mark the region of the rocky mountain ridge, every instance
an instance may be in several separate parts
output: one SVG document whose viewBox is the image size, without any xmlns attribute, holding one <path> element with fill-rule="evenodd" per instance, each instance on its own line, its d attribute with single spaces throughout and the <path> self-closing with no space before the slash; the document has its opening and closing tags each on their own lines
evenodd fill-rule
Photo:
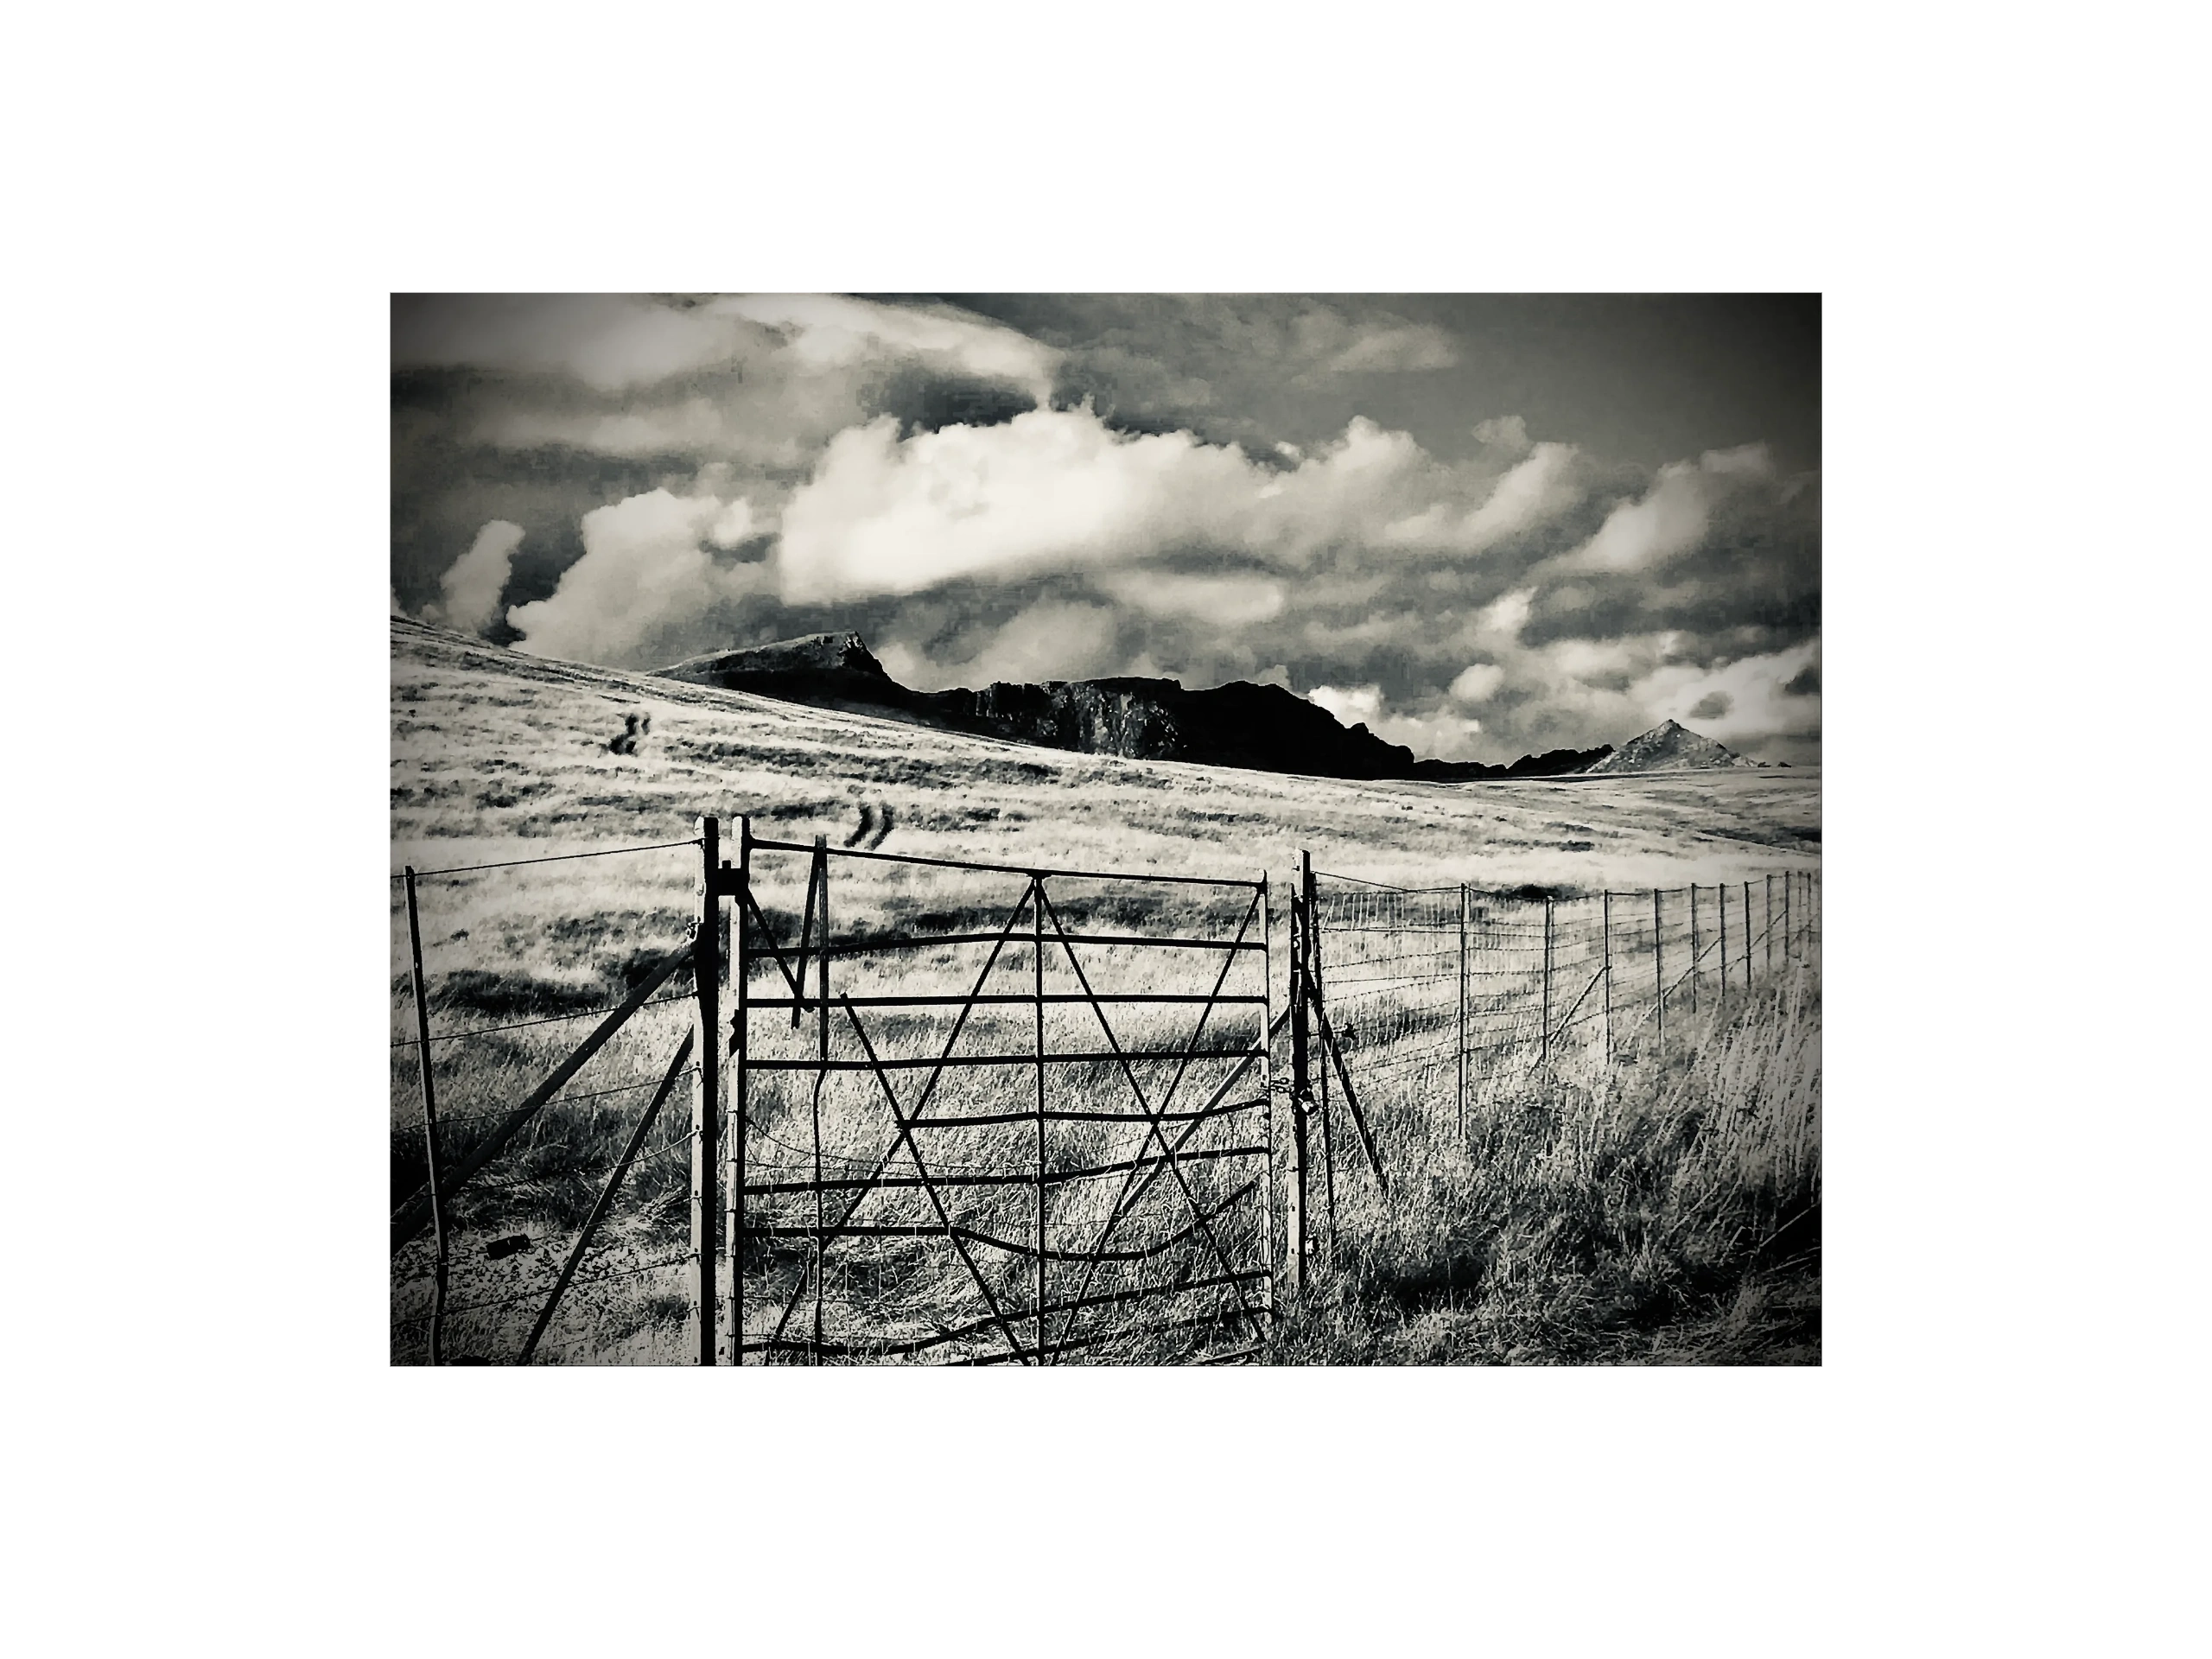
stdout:
<svg viewBox="0 0 2212 1659">
<path fill-rule="evenodd" d="M 1503 765 L 1421 759 L 1359 723 L 1347 728 L 1321 708 L 1283 687 L 1239 682 L 1193 690 L 1172 679 L 1124 677 L 1033 683 L 1001 682 L 976 689 L 916 691 L 891 678 L 857 633 L 833 632 L 698 657 L 657 671 L 658 677 L 1064 750 L 1352 779 L 1412 779 L 1450 782 L 1751 763 L 1671 722 L 1623 748 L 1637 753 L 1635 764 L 1622 764 L 1611 746 L 1553 751 Z M 1716 760 L 1687 759 L 1697 744 L 1728 758 Z"/>
</svg>

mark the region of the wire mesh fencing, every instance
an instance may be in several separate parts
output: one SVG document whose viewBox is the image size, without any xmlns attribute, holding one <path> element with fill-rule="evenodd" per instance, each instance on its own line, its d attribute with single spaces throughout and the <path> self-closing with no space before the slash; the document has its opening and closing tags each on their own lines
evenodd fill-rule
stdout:
<svg viewBox="0 0 2212 1659">
<path fill-rule="evenodd" d="M 1306 1270 L 1309 1172 L 1320 1179 L 1333 1239 L 1340 1167 L 1363 1165 L 1387 1200 L 1392 1150 L 1466 1134 L 1470 1110 L 1546 1067 L 1604 1065 L 1668 1053 L 1819 963 L 1821 893 L 1816 873 L 1632 893 L 1395 888 L 1305 868 L 1289 901 L 1289 995 L 1268 983 L 1274 916 L 1267 880 L 1016 868 L 757 839 L 743 819 L 726 858 L 715 819 L 693 840 L 403 873 L 392 892 L 391 1185 L 393 1363 L 1045 1363 L 1240 1360 L 1268 1351 L 1281 1274 L 1298 1295 Z M 1288 1047 L 1287 1111 L 1277 1111 L 1275 1064 Z"/>
<path fill-rule="evenodd" d="M 1465 886 L 1409 891 L 1316 871 L 1305 890 L 1313 919 L 1293 976 L 1307 976 L 1335 1052 L 1313 1068 L 1315 1077 L 1339 1076 L 1376 1114 L 1465 1134 L 1470 1104 L 1546 1066 L 1605 1065 L 1665 1050 L 1670 1022 L 1678 1038 L 1726 1011 L 1747 1006 L 1783 976 L 1819 964 L 1820 875 L 1795 869 L 1735 882 L 1627 892 L 1500 892 Z"/>
</svg>

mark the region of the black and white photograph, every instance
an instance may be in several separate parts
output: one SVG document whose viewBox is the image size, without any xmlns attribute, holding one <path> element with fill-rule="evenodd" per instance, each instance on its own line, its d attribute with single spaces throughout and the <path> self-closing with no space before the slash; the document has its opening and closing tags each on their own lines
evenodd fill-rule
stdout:
<svg viewBox="0 0 2212 1659">
<path fill-rule="evenodd" d="M 1821 1359 L 1821 298 L 1816 294 L 393 294 L 391 297 L 390 1363 L 395 1366 L 1819 1366 Z"/>
</svg>

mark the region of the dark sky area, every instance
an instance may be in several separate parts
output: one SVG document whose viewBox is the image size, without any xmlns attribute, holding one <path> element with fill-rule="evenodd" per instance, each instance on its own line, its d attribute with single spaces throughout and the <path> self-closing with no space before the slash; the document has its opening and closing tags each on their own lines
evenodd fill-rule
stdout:
<svg viewBox="0 0 2212 1659">
<path fill-rule="evenodd" d="M 1816 296 L 395 296 L 393 309 L 393 607 L 544 655 L 636 668 L 827 627 L 857 628 L 896 677 L 919 687 L 1124 673 L 1277 682 L 1423 754 L 1498 760 L 1556 746 L 1618 742 L 1670 716 L 1758 758 L 1816 763 L 1820 747 L 1820 302 Z"/>
</svg>

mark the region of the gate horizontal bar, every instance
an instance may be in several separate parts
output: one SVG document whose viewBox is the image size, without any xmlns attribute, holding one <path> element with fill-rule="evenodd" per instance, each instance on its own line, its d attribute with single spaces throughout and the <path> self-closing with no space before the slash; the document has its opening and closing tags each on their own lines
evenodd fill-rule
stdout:
<svg viewBox="0 0 2212 1659">
<path fill-rule="evenodd" d="M 1203 1223 L 1219 1217 L 1258 1186 L 1257 1179 L 1248 1182 L 1213 1208 L 1195 1217 L 1178 1231 L 1145 1245 L 1096 1252 L 1084 1249 L 1046 1249 L 1041 1253 L 1050 1261 L 1136 1261 L 1155 1256 L 1195 1236 Z M 845 1236 L 944 1238 L 949 1234 L 946 1227 L 925 1224 L 874 1224 L 847 1226 Z M 1039 1253 L 1034 1245 L 1011 1242 L 957 1224 L 949 1230 L 952 1235 L 1033 1260 Z M 747 1226 L 743 1229 L 745 1237 L 811 1239 L 818 1236 L 812 1226 Z"/>
<path fill-rule="evenodd" d="M 1262 1353 L 1267 1344 L 1263 1342 L 1253 1344 L 1243 1348 L 1205 1356 L 1198 1362 L 1205 1365 L 1223 1364 Z"/>
<path fill-rule="evenodd" d="M 833 957 L 856 957 L 875 951 L 981 943 L 995 944 L 1002 938 L 998 931 L 917 936 L 895 936 L 832 942 L 825 950 Z M 1109 945 L 1150 946 L 1158 948 L 1257 951 L 1264 948 L 1262 942 L 1139 935 L 1071 934 L 1066 936 L 1070 943 Z M 748 947 L 743 954 L 747 961 L 777 959 L 779 953 L 773 946 Z M 822 954 L 826 948 L 817 944 L 810 948 L 810 955 Z M 1019 950 L 1027 941 L 1015 940 L 1011 947 Z"/>
<path fill-rule="evenodd" d="M 923 1057 L 874 1060 L 823 1060 L 817 1058 L 766 1058 L 747 1056 L 744 1063 L 747 1071 L 860 1071 L 903 1070 L 931 1070 L 964 1066 L 1033 1066 L 1043 1064 L 1111 1064 L 1122 1061 L 1161 1061 L 1256 1058 L 1264 1052 L 1255 1049 L 1230 1049 L 1090 1052 L 1009 1054 L 938 1058 Z"/>
<path fill-rule="evenodd" d="M 1090 1001 L 1121 1004 L 1201 1004 L 1209 1002 L 1258 1005 L 1268 1001 L 1264 995 L 1241 994 L 1211 996 L 1200 993 L 1101 993 L 1093 997 L 1080 992 L 1047 993 L 1040 998 L 1031 993 L 990 994 L 970 996 L 957 994 L 854 996 L 838 997 L 857 1007 L 892 1007 L 985 1006 L 1030 1006 L 1040 1001 L 1053 1004 L 1075 1004 Z M 747 1001 L 751 1008 L 814 1007 L 816 998 L 749 997 Z"/>
<path fill-rule="evenodd" d="M 832 943 L 830 955 L 860 954 L 873 949 L 894 949 L 998 942 L 1002 936 L 997 932 L 978 932 L 925 936 L 888 936 L 873 940 Z M 781 954 L 774 945 L 747 947 L 743 954 L 747 961 L 780 959 Z M 818 953 L 821 946 L 810 946 L 810 954 Z"/>
<path fill-rule="evenodd" d="M 985 1332 L 1000 1323 L 995 1318 L 987 1318 L 925 1337 L 882 1344 L 815 1344 L 807 1340 L 773 1338 L 740 1343 L 741 1352 L 777 1351 L 817 1352 L 836 1356 L 899 1355 L 913 1353 Z M 1149 1298 L 1174 1296 L 1268 1276 L 1271 1269 L 1262 1268 L 1164 1286 L 1145 1287 L 1088 1296 L 1042 1307 L 1011 1309 L 1007 1317 L 1020 1319 Z M 1247 1317 L 1233 1308 L 1191 1323 L 1209 1323 Z M 1034 1350 L 996 1355 L 1001 1360 L 1027 1359 Z M 1116 1332 L 1095 1337 L 1094 1341 L 1145 1333 L 1141 1332 Z M 1071 1344 L 1064 1344 L 1048 1351 L 1061 1351 Z M 1159 1329 L 1178 1328 L 1171 1324 Z"/>
<path fill-rule="evenodd" d="M 1040 1113 L 1046 1122 L 1134 1122 L 1198 1121 L 1210 1116 L 1228 1116 L 1261 1105 L 1262 1101 L 1256 1097 L 1228 1104 L 1160 1113 L 1090 1111 L 1050 1108 Z M 908 1119 L 909 1128 L 976 1127 L 1035 1122 L 1040 1115 L 1036 1110 L 964 1116 L 944 1116 Z"/>
<path fill-rule="evenodd" d="M 743 1189 L 747 1197 L 828 1191 L 853 1191 L 874 1189 L 919 1189 L 932 1185 L 947 1188 L 1039 1184 L 1034 1172 L 1009 1172 L 956 1176 L 934 1173 L 931 1178 L 880 1176 L 874 1179 L 838 1178 L 821 1180 L 747 1184 Z M 1145 1167 L 1155 1160 L 1148 1157 L 1090 1168 L 1047 1173 L 1044 1185 L 1058 1185 Z M 1189 1163 L 1245 1157 L 1267 1157 L 1267 1147 L 1241 1147 L 1176 1154 L 1178 1161 Z"/>
<path fill-rule="evenodd" d="M 1017 1309 L 1017 1317 L 1077 1312 L 1086 1308 L 1114 1305 L 1154 1297 L 1177 1295 L 1209 1288 L 1219 1287 L 1268 1276 L 1271 1269 L 1262 1267 L 1225 1273 L 1166 1285 L 1143 1286 L 1090 1294 L 1048 1305 L 1040 1309 Z"/>
<path fill-rule="evenodd" d="M 1042 1351 L 1046 1358 L 1094 1347 L 1111 1341 L 1222 1325 L 1245 1317 L 1234 1306 L 1218 1313 L 1180 1319 L 1135 1328 L 1097 1332 L 1046 1346 Z M 1014 1356 L 995 1353 L 950 1362 L 953 1366 L 979 1366 L 1005 1363 Z"/>
<path fill-rule="evenodd" d="M 1195 885 L 1257 890 L 1262 883 L 1248 878 L 1222 878 L 1153 873 L 1111 872 L 1043 868 L 935 858 L 919 855 L 833 848 L 826 849 L 831 858 L 860 859 L 984 873 L 1010 874 L 1034 880 L 1059 879 L 1140 882 L 1165 885 Z M 811 856 L 816 849 L 812 843 L 793 843 L 753 836 L 748 843 L 753 851 L 801 853 Z M 724 873 L 732 884 L 727 891 L 735 891 L 735 872 Z"/>
</svg>

